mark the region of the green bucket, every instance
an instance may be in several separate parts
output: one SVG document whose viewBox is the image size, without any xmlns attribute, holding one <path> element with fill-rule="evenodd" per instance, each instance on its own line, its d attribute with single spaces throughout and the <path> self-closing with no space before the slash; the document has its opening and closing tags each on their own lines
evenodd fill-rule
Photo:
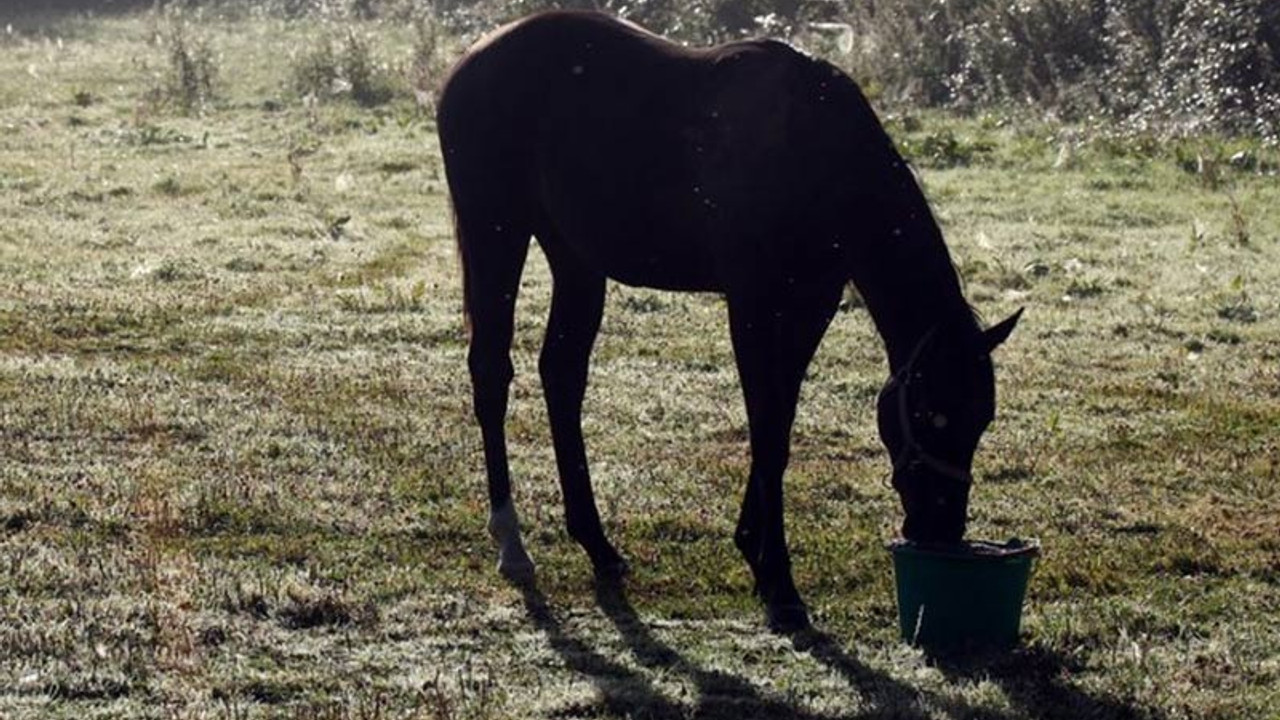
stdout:
<svg viewBox="0 0 1280 720">
<path fill-rule="evenodd" d="M 1033 560 L 1039 553 L 1039 542 L 1014 540 L 1003 543 L 973 541 L 951 546 L 929 546 L 898 539 L 888 544 L 894 563 L 901 636 L 903 640 L 927 649 L 943 650 L 1011 647 L 1017 643 L 1022 608 Z"/>
</svg>

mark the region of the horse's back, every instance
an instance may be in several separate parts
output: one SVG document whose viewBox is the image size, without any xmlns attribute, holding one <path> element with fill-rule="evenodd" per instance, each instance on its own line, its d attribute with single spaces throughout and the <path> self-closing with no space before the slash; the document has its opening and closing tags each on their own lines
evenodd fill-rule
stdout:
<svg viewBox="0 0 1280 720">
<path fill-rule="evenodd" d="M 682 47 L 623 21 L 590 11 L 539 14 L 505 27 L 481 41 L 455 69 L 442 92 L 437 118 L 455 203 L 469 203 L 468 195 L 507 193 L 531 211 L 530 221 L 615 279 L 632 284 L 679 289 L 723 289 L 726 273 L 742 266 L 738 245 L 781 234 L 812 209 L 803 207 L 815 193 L 814 182 L 825 175 L 833 132 L 815 130 L 814 118 L 833 70 L 776 41 L 745 41 L 700 50 Z"/>
<path fill-rule="evenodd" d="M 620 94 L 628 88 L 657 84 L 663 74 L 662 67 L 679 61 L 688 51 L 629 23 L 596 12 L 576 11 L 553 11 L 534 15 L 501 27 L 478 41 L 452 70 L 441 91 L 438 114 L 442 132 L 449 133 L 484 125 L 486 111 L 491 118 L 494 112 L 519 112 L 532 122 L 537 122 L 530 114 L 542 111 L 546 106 L 561 103 L 587 80 L 606 75 Z"/>
</svg>

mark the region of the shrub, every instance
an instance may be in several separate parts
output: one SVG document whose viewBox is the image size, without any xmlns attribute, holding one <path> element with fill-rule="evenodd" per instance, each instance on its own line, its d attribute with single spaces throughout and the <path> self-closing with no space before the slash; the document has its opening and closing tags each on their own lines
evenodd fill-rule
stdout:
<svg viewBox="0 0 1280 720">
<path fill-rule="evenodd" d="M 409 85 L 419 106 L 425 107 L 432 106 L 437 92 L 449 68 L 443 48 L 442 32 L 439 22 L 430 14 L 423 13 L 413 17 L 414 36 L 409 64 L 407 71 Z"/>
<path fill-rule="evenodd" d="M 348 31 L 342 41 L 339 59 L 342 79 L 346 81 L 351 98 L 362 106 L 369 107 L 385 104 L 395 96 L 395 89 L 390 73 L 386 68 L 377 64 L 373 56 L 370 43 L 367 37 L 354 31 Z"/>
<path fill-rule="evenodd" d="M 175 105 L 183 112 L 203 111 L 213 99 L 217 72 L 216 56 L 207 38 L 193 31 L 187 16 L 191 13 L 185 2 L 176 2 L 162 7 L 160 11 L 160 25 L 157 35 L 166 52 L 168 63 L 160 84 L 152 93 L 154 100 Z"/>
<path fill-rule="evenodd" d="M 804 21 L 833 4 L 819 0 L 644 0 L 637 2 L 630 0 L 508 0 L 504 16 L 515 17 L 536 11 L 557 8 L 599 9 L 622 16 L 647 28 L 685 42 L 707 44 L 768 32 L 774 35 L 790 36 L 800 29 Z"/>
<path fill-rule="evenodd" d="M 370 40 L 352 28 L 344 31 L 327 30 L 316 43 L 313 50 L 299 57 L 293 69 L 293 86 L 300 94 L 324 98 L 346 96 L 365 107 L 378 106 L 391 101 L 396 93 L 394 78 L 386 67 L 378 64 L 373 56 Z"/>
<path fill-rule="evenodd" d="M 887 0 L 875 4 L 859 5 L 849 15 L 855 38 L 862 39 L 852 65 L 856 75 L 877 80 L 905 102 L 932 104 L 967 104 L 1010 100 L 1052 103 L 1064 98 L 1067 89 L 1101 61 L 1105 52 L 1100 31 L 1106 17 L 1096 0 L 1021 0 L 1009 3 L 994 3 L 977 0 Z"/>
<path fill-rule="evenodd" d="M 1154 96 L 1164 114 L 1188 121 L 1191 125 L 1257 130 L 1270 135 L 1280 131 L 1280 44 L 1276 44 L 1276 36 L 1280 31 L 1280 7 L 1272 0 L 1239 0 L 1230 4 L 1215 0 L 1187 0 L 1185 7 L 1169 33 L 1154 75 L 1164 79 L 1164 92 Z"/>
<path fill-rule="evenodd" d="M 700 44 L 763 34 L 790 38 L 831 57 L 854 75 L 877 101 L 890 106 L 946 106 L 968 108 L 998 104 L 1023 104 L 1071 118 L 1099 115 L 1125 120 L 1136 130 L 1218 130 L 1280 137 L 1280 4 L 1274 0 L 932 0 L 340 0 L 272 0 L 292 12 L 309 11 L 336 22 L 329 44 L 304 59 L 297 73 L 303 92 L 331 96 L 335 87 L 365 105 L 386 101 L 397 78 L 372 62 L 367 41 L 350 29 L 361 18 L 419 20 L 418 35 L 406 75 L 421 104 L 431 95 L 445 69 L 440 57 L 440 28 L 472 38 L 499 23 L 548 8 L 589 7 L 612 12 L 681 41 Z"/>
<path fill-rule="evenodd" d="M 1280 5 L 1270 0 L 1240 0 L 1228 4 L 1217 0 L 1019 0 L 1005 4 L 971 0 L 884 0 L 855 6 L 848 14 L 857 41 L 847 63 L 856 76 L 885 88 L 890 98 L 913 104 L 962 105 L 1021 102 L 1074 114 L 1099 111 L 1145 123 L 1166 122 L 1193 129 L 1223 129 L 1273 135 L 1280 133 Z"/>
</svg>

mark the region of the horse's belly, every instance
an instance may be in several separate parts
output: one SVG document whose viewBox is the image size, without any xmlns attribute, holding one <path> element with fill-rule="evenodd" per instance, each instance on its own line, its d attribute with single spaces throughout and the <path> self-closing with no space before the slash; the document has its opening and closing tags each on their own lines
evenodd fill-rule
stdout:
<svg viewBox="0 0 1280 720">
<path fill-rule="evenodd" d="M 584 218 L 558 223 L 557 239 L 565 244 L 574 255 L 600 270 L 609 278 L 628 285 L 678 291 L 718 291 L 721 285 L 706 246 L 706 238 L 698 235 L 692 228 L 676 227 L 670 222 L 657 222 L 624 208 L 617 208 L 618 214 L 613 218 Z"/>
<path fill-rule="evenodd" d="M 567 172 L 551 172 L 542 181 L 542 204 L 558 236 L 578 257 L 603 271 L 610 278 L 629 285 L 675 290 L 710 291 L 720 289 L 713 261 L 711 227 L 697 187 L 687 180 L 678 179 L 665 159 L 650 157 L 617 157 L 609 164 L 584 163 L 580 161 L 595 154 L 579 145 L 572 153 L 579 161 L 574 168 L 565 156 L 554 166 Z"/>
<path fill-rule="evenodd" d="M 644 258 L 637 258 L 630 262 L 614 262 L 606 266 L 606 276 L 627 285 L 677 291 L 721 291 L 720 283 L 713 272 L 697 257 L 651 254 Z"/>
</svg>

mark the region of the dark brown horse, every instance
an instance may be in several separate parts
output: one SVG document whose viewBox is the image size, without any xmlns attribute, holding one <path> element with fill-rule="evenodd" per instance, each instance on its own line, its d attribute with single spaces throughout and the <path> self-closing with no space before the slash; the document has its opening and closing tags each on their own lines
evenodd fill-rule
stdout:
<svg viewBox="0 0 1280 720">
<path fill-rule="evenodd" d="M 593 496 L 580 423 L 590 352 L 601 321 L 606 281 L 679 291 L 714 291 L 727 298 L 731 337 L 749 419 L 752 463 L 734 541 L 751 567 L 772 626 L 804 627 L 808 615 L 793 582 L 783 525 L 783 477 L 801 380 L 850 280 L 858 289 L 886 345 L 892 377 L 880 395 L 877 423 L 893 463 L 893 481 L 905 508 L 905 537 L 925 541 L 958 541 L 964 534 L 972 457 L 996 405 L 990 351 L 1010 334 L 1017 316 L 983 332 L 966 303 L 944 242 L 921 190 L 855 83 L 834 67 L 774 41 L 737 42 L 708 49 L 683 48 L 625 22 L 591 12 L 551 12 L 510 24 L 478 43 L 453 71 L 439 99 L 438 126 L 455 213 L 471 334 L 469 356 L 475 411 L 482 432 L 491 508 L 489 527 L 500 548 L 499 572 L 512 579 L 530 580 L 534 568 L 522 544 L 511 496 L 504 427 L 510 381 L 514 302 L 531 235 L 535 236 L 549 263 L 554 282 L 550 315 L 539 363 L 570 534 L 585 548 L 598 575 L 616 578 L 627 566 L 604 534 Z"/>
</svg>

